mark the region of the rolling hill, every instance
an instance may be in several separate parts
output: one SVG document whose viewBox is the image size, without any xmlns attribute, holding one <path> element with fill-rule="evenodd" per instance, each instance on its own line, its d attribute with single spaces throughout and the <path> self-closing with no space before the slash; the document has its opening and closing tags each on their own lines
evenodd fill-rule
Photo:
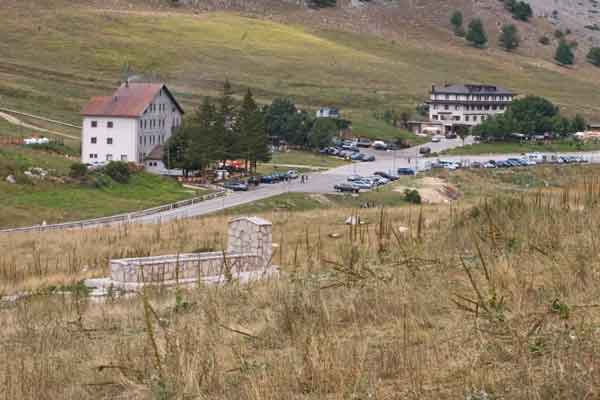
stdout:
<svg viewBox="0 0 600 400">
<path fill-rule="evenodd" d="M 497 0 L 480 1 L 454 0 L 442 3 L 430 1 L 372 2 L 359 8 L 343 1 L 338 8 L 315 11 L 289 3 L 275 1 L 231 2 L 204 2 L 201 8 L 168 6 L 169 2 L 117 1 L 110 2 L 49 0 L 2 1 L 0 33 L 4 40 L 0 44 L 0 105 L 79 123 L 79 109 L 90 96 L 110 92 L 121 78 L 123 70 L 156 75 L 167 81 L 188 109 L 198 104 L 203 96 L 217 94 L 224 79 L 229 79 L 239 94 L 249 86 L 262 102 L 277 96 L 289 96 L 303 106 L 337 105 L 348 116 L 369 127 L 373 112 L 390 108 L 412 109 L 425 98 L 431 85 L 446 82 L 482 82 L 500 84 L 523 94 L 533 93 L 548 97 L 570 113 L 580 112 L 593 119 L 600 118 L 599 70 L 582 62 L 572 69 L 559 67 L 551 61 L 551 48 L 536 45 L 540 32 L 552 32 L 553 27 L 542 18 L 522 25 L 523 47 L 515 53 L 507 53 L 495 48 L 495 33 L 501 23 L 512 20 Z M 451 10 L 464 9 L 466 19 L 476 15 L 483 17 L 490 36 L 490 47 L 485 50 L 472 49 L 451 34 L 447 20 Z"/>
</svg>

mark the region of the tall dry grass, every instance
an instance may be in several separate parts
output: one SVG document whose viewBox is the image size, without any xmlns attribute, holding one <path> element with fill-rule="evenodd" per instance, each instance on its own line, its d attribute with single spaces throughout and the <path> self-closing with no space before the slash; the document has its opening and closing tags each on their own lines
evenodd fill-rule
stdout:
<svg viewBox="0 0 600 400">
<path fill-rule="evenodd" d="M 564 188 L 484 198 L 468 208 L 459 206 L 359 211 L 369 224 L 347 227 L 341 223 L 351 210 L 269 215 L 275 221 L 276 261 L 287 272 L 283 278 L 246 285 L 231 284 L 182 290 L 150 289 L 132 298 L 110 299 L 104 304 L 93 304 L 82 294 L 32 297 L 0 312 L 0 323 L 3 327 L 0 349 L 0 398 L 147 399 L 522 399 L 598 399 L 600 382 L 600 264 L 598 260 L 600 233 L 597 183 L 588 180 Z M 68 233 L 61 240 L 74 239 L 83 248 L 78 257 L 109 257 L 109 243 L 136 245 L 140 254 L 208 247 L 223 240 L 225 219 L 214 217 L 154 227 L 130 227 L 128 232 L 115 230 Z M 69 274 L 68 264 L 48 236 L 38 264 L 58 274 Z M 332 232 L 341 233 L 341 239 L 330 238 Z M 27 237 L 31 242 L 43 242 L 42 238 Z M 89 272 L 100 273 L 106 267 L 100 266 Z"/>
</svg>

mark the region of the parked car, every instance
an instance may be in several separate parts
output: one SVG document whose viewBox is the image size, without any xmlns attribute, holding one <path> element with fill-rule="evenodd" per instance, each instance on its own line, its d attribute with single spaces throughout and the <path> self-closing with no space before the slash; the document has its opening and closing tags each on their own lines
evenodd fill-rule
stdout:
<svg viewBox="0 0 600 400">
<path fill-rule="evenodd" d="M 290 170 L 286 173 L 289 179 L 297 179 L 299 176 L 298 172 L 295 170 Z"/>
<path fill-rule="evenodd" d="M 240 181 L 228 181 L 223 184 L 223 187 L 230 190 L 237 191 L 247 191 L 249 186 L 245 183 Z"/>
<path fill-rule="evenodd" d="M 266 176 L 261 176 L 260 181 L 260 183 L 265 183 L 270 184 L 278 182 L 278 178 L 272 175 L 264 175 Z"/>
<path fill-rule="evenodd" d="M 249 185 L 253 185 L 257 186 L 260 184 L 261 180 L 261 176 L 250 176 L 247 181 Z"/>
<path fill-rule="evenodd" d="M 381 171 L 378 171 L 373 174 L 379 176 L 380 176 L 390 180 L 390 181 L 394 181 L 398 179 L 399 177 L 395 175 L 389 174 L 385 172 Z"/>
<path fill-rule="evenodd" d="M 346 179 L 350 182 L 352 182 L 357 181 L 362 179 L 362 176 L 354 174 L 352 175 L 351 175 Z"/>
<path fill-rule="evenodd" d="M 377 175 L 373 175 L 375 176 L 371 176 L 367 178 L 370 179 L 375 182 L 376 185 L 384 185 L 390 182 L 390 180 L 384 177 Z"/>
<path fill-rule="evenodd" d="M 436 143 L 441 142 L 441 137 L 439 136 L 434 136 L 431 138 L 431 142 Z"/>
<path fill-rule="evenodd" d="M 410 168 L 398 168 L 397 172 L 399 176 L 400 175 L 416 175 L 416 171 L 414 169 Z"/>
<path fill-rule="evenodd" d="M 377 150 L 386 150 L 388 147 L 388 145 L 384 142 L 380 140 L 377 140 L 372 143 L 372 147 Z"/>
<path fill-rule="evenodd" d="M 494 160 L 491 160 L 483 164 L 483 168 L 489 169 L 492 168 L 496 168 L 496 164 Z"/>
<path fill-rule="evenodd" d="M 364 159 L 365 155 L 365 154 L 358 152 L 359 153 L 354 153 L 350 158 L 355 161 L 360 161 Z"/>
<path fill-rule="evenodd" d="M 360 189 L 360 187 L 359 186 L 352 183 L 342 183 L 334 185 L 334 190 L 341 192 L 345 192 L 358 193 Z"/>
<path fill-rule="evenodd" d="M 354 181 L 353 184 L 360 189 L 370 189 L 374 186 L 373 182 L 372 182 L 368 180 L 362 179 L 360 180 Z"/>
<path fill-rule="evenodd" d="M 371 155 L 365 155 L 361 160 L 361 161 L 368 162 L 372 162 L 376 160 L 375 156 Z"/>
<path fill-rule="evenodd" d="M 419 153 L 425 155 L 430 154 L 431 152 L 431 148 L 427 146 L 423 146 L 419 148 Z"/>
<path fill-rule="evenodd" d="M 470 164 L 471 169 L 472 168 L 474 168 L 478 169 L 483 168 L 483 164 L 481 162 L 475 161 Z"/>
<path fill-rule="evenodd" d="M 372 145 L 372 141 L 370 139 L 362 138 L 358 140 L 357 145 L 359 147 L 369 147 Z"/>
</svg>

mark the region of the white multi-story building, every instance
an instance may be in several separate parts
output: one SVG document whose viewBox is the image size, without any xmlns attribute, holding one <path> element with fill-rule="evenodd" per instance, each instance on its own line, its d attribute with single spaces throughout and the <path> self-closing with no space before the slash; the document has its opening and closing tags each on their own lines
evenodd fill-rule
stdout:
<svg viewBox="0 0 600 400">
<path fill-rule="evenodd" d="M 150 83 L 128 82 L 121 85 L 111 96 L 93 97 L 83 109 L 82 146 L 82 162 L 86 164 L 100 164 L 112 161 L 120 161 L 144 163 L 145 158 L 155 147 L 164 145 L 176 127 L 180 126 L 184 112 L 164 83 Z"/>
<path fill-rule="evenodd" d="M 507 107 L 512 101 L 515 94 L 498 86 L 470 84 L 455 84 L 457 85 L 433 86 L 431 92 L 429 102 L 428 100 L 430 121 L 443 123 L 446 133 L 452 132 L 456 126 L 474 126 L 495 115 L 504 113 Z"/>
</svg>

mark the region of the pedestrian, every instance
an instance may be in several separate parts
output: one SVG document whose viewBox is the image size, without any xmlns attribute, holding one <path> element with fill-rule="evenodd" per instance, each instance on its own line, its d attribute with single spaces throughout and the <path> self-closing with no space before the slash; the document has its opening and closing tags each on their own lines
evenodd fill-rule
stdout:
<svg viewBox="0 0 600 400">
<path fill-rule="evenodd" d="M 306 175 L 305 178 L 305 183 L 309 182 L 308 181 L 308 175 Z"/>
<path fill-rule="evenodd" d="M 301 175 L 301 184 L 304 184 L 304 175 Z"/>
</svg>

